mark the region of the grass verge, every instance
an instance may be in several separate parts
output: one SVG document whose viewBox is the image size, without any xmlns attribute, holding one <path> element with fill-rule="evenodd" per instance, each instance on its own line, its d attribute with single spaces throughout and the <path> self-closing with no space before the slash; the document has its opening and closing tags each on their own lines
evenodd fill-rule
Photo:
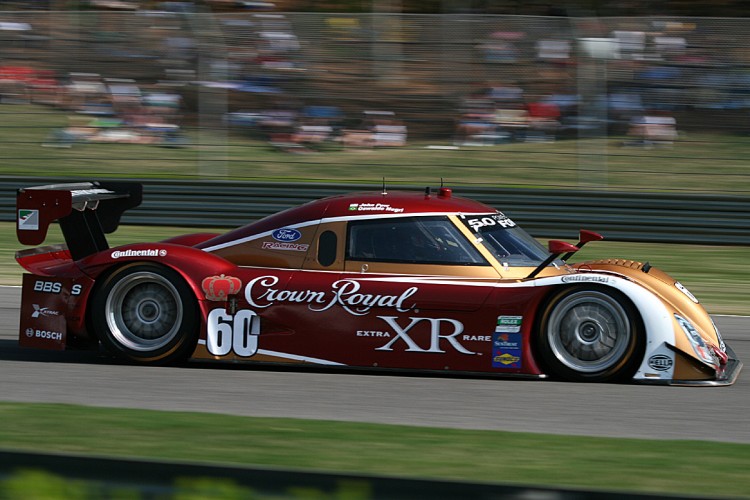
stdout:
<svg viewBox="0 0 750 500">
<path fill-rule="evenodd" d="M 151 145 L 111 143 L 79 143 L 69 148 L 49 147 L 51 133 L 68 125 L 68 113 L 44 106 L 1 104 L 0 109 L 0 174 L 9 175 L 92 177 L 171 178 L 283 180 L 336 182 L 340 179 L 355 182 L 378 183 L 385 177 L 390 185 L 401 183 L 433 185 L 442 178 L 450 185 L 476 185 L 578 189 L 609 189 L 621 191 L 674 191 L 747 194 L 750 190 L 750 176 L 746 167 L 750 144 L 748 137 L 713 134 L 685 134 L 671 147 L 657 148 L 623 147 L 623 137 L 561 140 L 549 143 L 523 142 L 490 146 L 451 146 L 452 140 L 447 137 L 433 141 L 410 141 L 406 148 L 355 149 L 329 148 L 307 154 L 292 154 L 281 151 L 241 130 L 209 129 L 186 129 L 187 147 L 168 148 Z"/>
<path fill-rule="evenodd" d="M 448 429 L 273 418 L 253 418 L 211 414 L 112 409 L 53 404 L 21 404 L 1 403 L 0 408 L 0 448 L 228 464 L 257 465 L 394 476 L 613 490 L 711 495 L 745 496 L 750 492 L 750 445 L 691 441 L 669 441 L 561 436 L 524 433 Z"/>
</svg>

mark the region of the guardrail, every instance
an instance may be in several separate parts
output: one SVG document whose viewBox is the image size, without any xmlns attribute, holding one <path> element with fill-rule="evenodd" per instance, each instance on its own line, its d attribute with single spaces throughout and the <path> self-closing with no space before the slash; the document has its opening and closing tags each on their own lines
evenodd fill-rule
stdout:
<svg viewBox="0 0 750 500">
<path fill-rule="evenodd" d="M 454 195 L 476 199 L 502 211 L 518 222 L 533 235 L 540 237 L 574 239 L 580 227 L 603 233 L 609 240 L 673 243 L 687 243 L 737 245 L 750 245 L 750 197 L 706 194 L 636 193 L 601 191 L 584 191 L 454 186 Z M 122 224 L 161 225 L 196 227 L 236 227 L 285 209 L 323 197 L 355 191 L 382 190 L 382 185 L 269 182 L 157 180 L 144 179 L 144 200 L 142 205 L 126 213 Z M 15 221 L 15 192 L 19 187 L 65 182 L 71 179 L 50 178 L 0 177 L 0 221 Z M 389 190 L 415 189 L 424 191 L 424 186 L 392 186 Z"/>
</svg>

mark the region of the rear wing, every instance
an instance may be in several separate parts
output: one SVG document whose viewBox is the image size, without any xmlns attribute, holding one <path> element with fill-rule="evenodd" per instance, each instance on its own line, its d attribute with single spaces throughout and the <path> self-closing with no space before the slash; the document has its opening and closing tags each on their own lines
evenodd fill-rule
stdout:
<svg viewBox="0 0 750 500">
<path fill-rule="evenodd" d="M 17 211 L 17 226 L 16 230 L 18 239 L 23 245 L 41 245 L 45 240 L 49 226 L 53 221 L 58 220 L 69 251 L 74 261 L 109 248 L 105 234 L 114 232 L 119 225 L 121 216 L 125 211 L 142 204 L 142 186 L 139 182 L 109 181 L 59 184 L 24 188 L 18 190 L 16 203 Z"/>
</svg>

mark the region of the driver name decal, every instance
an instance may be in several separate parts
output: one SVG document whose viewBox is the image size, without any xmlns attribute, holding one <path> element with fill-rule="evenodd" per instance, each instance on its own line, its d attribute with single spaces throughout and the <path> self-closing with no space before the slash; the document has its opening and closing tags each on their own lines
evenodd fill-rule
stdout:
<svg viewBox="0 0 750 500">
<path fill-rule="evenodd" d="M 249 305 L 257 309 L 264 309 L 274 304 L 287 303 L 298 303 L 307 304 L 309 309 L 316 312 L 320 312 L 328 310 L 335 306 L 339 306 L 345 311 L 353 315 L 360 316 L 368 314 L 373 307 L 381 307 L 392 308 L 399 312 L 406 312 L 414 308 L 416 304 L 408 299 L 418 291 L 418 287 L 411 287 L 397 295 L 365 293 L 361 290 L 361 284 L 355 280 L 345 279 L 332 283 L 331 290 L 323 291 L 305 289 L 299 290 L 284 290 L 276 288 L 279 281 L 278 277 L 268 275 L 259 277 L 249 281 L 245 289 L 245 298 Z"/>
</svg>

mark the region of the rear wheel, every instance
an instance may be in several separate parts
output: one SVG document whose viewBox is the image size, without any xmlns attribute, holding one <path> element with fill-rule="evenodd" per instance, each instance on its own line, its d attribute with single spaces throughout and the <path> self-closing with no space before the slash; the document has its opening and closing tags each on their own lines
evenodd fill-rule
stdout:
<svg viewBox="0 0 750 500">
<path fill-rule="evenodd" d="M 165 364 L 184 360 L 191 354 L 196 345 L 199 330 L 198 307 L 192 291 L 179 274 L 168 268 L 155 264 L 130 264 L 107 276 L 92 298 L 91 320 L 97 334 L 108 350 L 126 360 L 140 363 Z"/>
<path fill-rule="evenodd" d="M 592 287 L 576 287 L 560 291 L 550 299 L 542 309 L 537 340 L 537 347 L 544 366 L 551 375 L 565 380 L 578 381 L 619 381 L 632 376 L 637 368 L 645 346 L 640 318 L 634 307 L 626 297 L 617 291 Z"/>
</svg>

